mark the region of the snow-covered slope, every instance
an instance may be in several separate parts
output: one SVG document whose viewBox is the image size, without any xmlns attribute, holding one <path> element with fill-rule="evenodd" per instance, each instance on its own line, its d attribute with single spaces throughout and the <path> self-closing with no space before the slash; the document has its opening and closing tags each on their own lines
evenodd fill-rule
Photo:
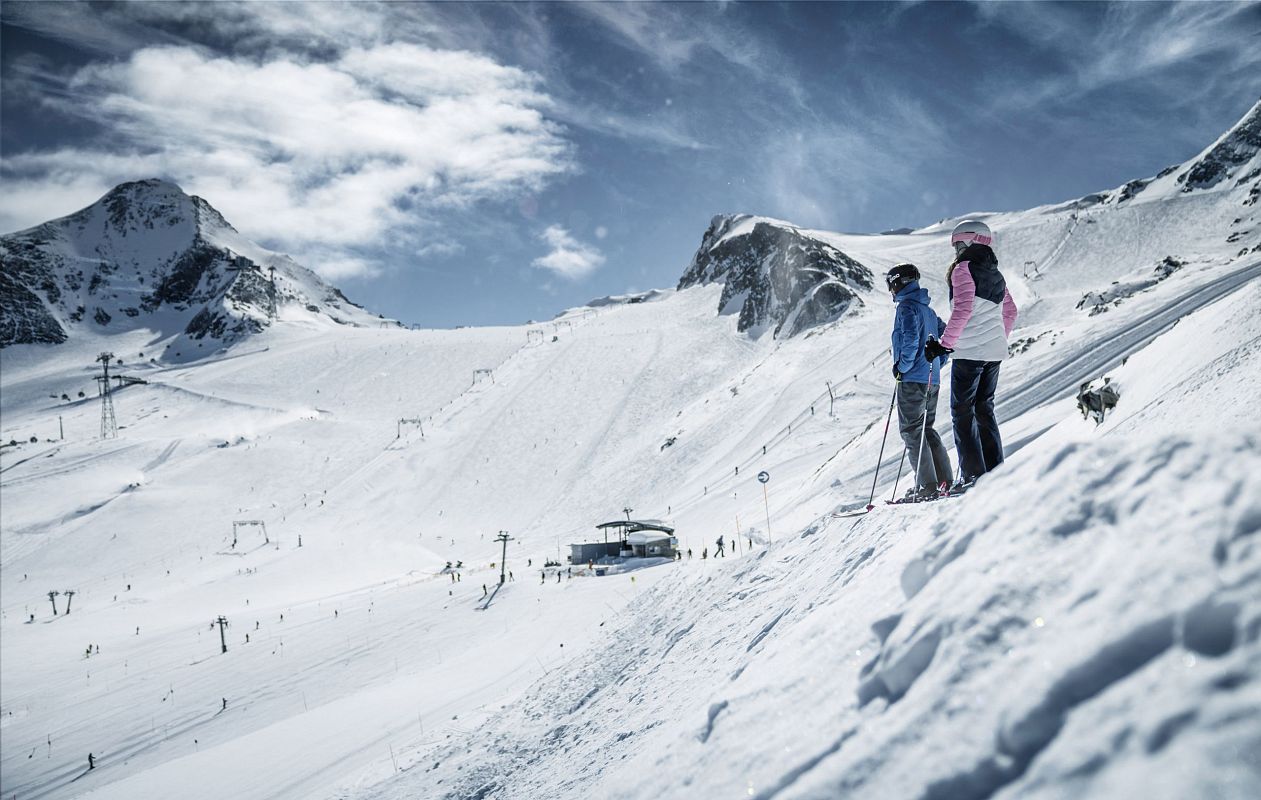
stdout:
<svg viewBox="0 0 1261 800">
<path fill-rule="evenodd" d="M 546 325 L 444 331 L 277 324 L 195 364 L 147 363 L 147 332 L 113 334 L 112 349 L 147 382 L 115 393 L 121 437 L 101 442 L 91 378 L 97 335 L 0 351 L 0 450 L 0 733 L 0 785 L 21 797 L 606 797 L 1254 797 L 1261 785 L 1255 757 L 1261 738 L 1261 551 L 1257 546 L 1261 426 L 1254 420 L 1261 272 L 1252 184 L 1234 178 L 1188 192 L 1137 193 L 1130 202 L 1084 200 L 987 217 L 1021 315 L 998 395 L 1009 463 L 964 497 L 928 506 L 881 509 L 855 521 L 830 514 L 866 503 L 889 399 L 887 340 L 893 310 L 879 293 L 796 336 L 748 336 L 734 315 L 715 315 L 725 289 L 717 282 L 569 311 Z M 668 521 L 692 559 L 600 577 L 539 568 L 624 511 Z M 918 263 L 940 312 L 950 219 L 925 230 L 877 236 L 802 232 L 877 273 L 904 259 Z M 1107 374 L 1121 387 L 1121 403 L 1100 428 L 1080 418 L 1071 400 L 1080 382 Z M 876 489 L 888 497 L 899 465 L 892 441 Z M 738 546 L 725 559 L 699 558 L 720 534 Z M 72 612 L 53 615 L 48 592 L 74 590 Z M 511 581 L 496 591 L 504 530 Z M 226 654 L 211 619 L 228 618 Z"/>
<path fill-rule="evenodd" d="M 273 292 L 277 315 L 284 319 L 322 320 L 354 325 L 376 325 L 378 321 L 289 257 L 270 252 L 244 238 L 203 198 L 187 195 L 173 183 L 152 179 L 118 185 L 93 205 L 65 217 L 1 237 L 0 344 L 61 343 L 77 328 L 103 334 L 149 328 L 162 338 L 170 355 L 196 349 L 206 341 L 230 343 L 261 330 L 271 323 Z"/>
</svg>

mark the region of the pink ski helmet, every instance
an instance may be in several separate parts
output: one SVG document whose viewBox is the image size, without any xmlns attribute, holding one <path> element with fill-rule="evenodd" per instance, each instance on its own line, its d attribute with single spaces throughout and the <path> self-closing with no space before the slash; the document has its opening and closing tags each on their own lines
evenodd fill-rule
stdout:
<svg viewBox="0 0 1261 800">
<path fill-rule="evenodd" d="M 965 220 L 956 225 L 951 234 L 951 243 L 958 249 L 960 245 L 965 247 L 973 243 L 993 246 L 993 234 L 986 224 L 978 220 Z"/>
</svg>

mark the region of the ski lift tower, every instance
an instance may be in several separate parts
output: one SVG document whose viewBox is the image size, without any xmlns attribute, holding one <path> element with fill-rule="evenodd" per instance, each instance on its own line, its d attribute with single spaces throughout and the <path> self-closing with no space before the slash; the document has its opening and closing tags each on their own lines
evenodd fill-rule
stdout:
<svg viewBox="0 0 1261 800">
<path fill-rule="evenodd" d="M 275 321 L 277 318 L 277 297 L 275 277 L 276 268 L 273 266 L 269 266 L 269 304 L 268 311 L 270 320 Z"/>
<path fill-rule="evenodd" d="M 238 542 L 238 531 L 243 528 L 256 528 L 264 535 L 264 544 L 269 544 L 270 542 L 266 529 L 264 520 L 236 520 L 232 522 L 233 528 L 233 537 L 231 546 L 234 550 Z"/>
<path fill-rule="evenodd" d="M 96 361 L 102 364 L 102 375 L 95 377 L 100 385 L 99 389 L 101 400 L 101 418 L 100 439 L 106 439 L 117 438 L 118 430 L 111 392 L 109 366 L 115 356 L 110 352 L 103 352 L 97 357 Z"/>
<path fill-rule="evenodd" d="M 513 539 L 507 531 L 501 530 L 495 540 L 502 544 L 501 567 L 501 573 L 499 583 L 501 586 L 505 583 L 506 559 L 506 548 L 507 542 Z"/>
</svg>

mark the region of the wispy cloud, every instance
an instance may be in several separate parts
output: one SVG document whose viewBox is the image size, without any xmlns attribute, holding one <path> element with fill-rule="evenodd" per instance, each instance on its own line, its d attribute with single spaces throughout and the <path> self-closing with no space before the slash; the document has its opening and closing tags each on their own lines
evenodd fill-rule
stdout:
<svg viewBox="0 0 1261 800">
<path fill-rule="evenodd" d="M 695 71 L 691 79 L 700 79 L 705 73 L 696 69 L 706 60 L 729 67 L 738 67 L 746 77 L 757 82 L 776 85 L 796 108 L 803 109 L 807 106 L 805 83 L 796 65 L 787 53 L 757 34 L 756 30 L 728 18 L 721 6 L 693 4 L 643 3 L 579 3 L 572 6 L 574 11 L 601 25 L 617 41 L 636 52 L 659 70 L 679 76 L 688 71 Z"/>
<path fill-rule="evenodd" d="M 47 200 L 94 186 L 94 191 L 143 175 L 164 175 L 207 197 L 255 237 L 289 250 L 328 252 L 344 277 L 359 259 L 337 255 L 336 248 L 364 247 L 425 223 L 427 213 L 538 192 L 551 179 L 573 168 L 571 148 L 561 127 L 546 115 L 552 103 L 536 76 L 468 51 L 447 51 L 409 44 L 393 44 L 351 49 L 326 62 L 302 59 L 213 56 L 189 47 L 144 48 L 123 62 L 94 64 L 79 71 L 67 85 L 61 109 L 107 125 L 109 149 L 62 148 L 7 156 L 3 164 L 7 187 L 0 204 L 0 224 L 10 230 L 47 219 Z M 94 199 L 88 195 L 59 214 Z"/>
<path fill-rule="evenodd" d="M 667 70 L 677 69 L 692 59 L 694 51 L 707 45 L 701 33 L 695 25 L 677 25 L 681 20 L 674 9 L 666 5 L 642 3 L 588 3 L 575 6 L 576 10 L 603 25 L 626 45 L 639 51 Z"/>
<path fill-rule="evenodd" d="M 1261 4 L 1244 2 L 1118 3 L 1108 5 L 1036 3 L 980 3 L 975 6 L 983 22 L 1012 32 L 1055 59 L 1058 66 L 1035 77 L 1023 74 L 1018 82 L 996 82 L 993 102 L 1010 109 L 1031 109 L 1083 101 L 1099 91 L 1141 82 L 1143 90 L 1162 94 L 1172 107 L 1194 107 L 1200 94 L 1211 89 L 1204 85 L 1205 74 L 1179 70 L 1211 55 L 1221 59 L 1217 79 L 1235 82 L 1238 73 L 1255 75 L 1261 60 L 1261 41 L 1250 47 L 1240 47 L 1239 30 L 1261 31 Z"/>
<path fill-rule="evenodd" d="M 47 2 L 33 3 L 6 3 L 3 9 L 3 19 L 6 25 L 33 31 L 47 37 L 91 53 L 121 57 L 143 47 L 158 44 L 186 44 L 183 38 L 168 31 L 152 29 L 119 8 L 96 4 Z M 177 6 L 182 4 L 170 3 L 135 4 L 157 6 Z"/>
<path fill-rule="evenodd" d="M 580 279 L 592 273 L 605 261 L 604 255 L 595 247 L 581 242 L 572 237 L 567 230 L 558 225 L 552 225 L 545 229 L 538 237 L 551 248 L 547 254 L 533 260 L 532 265 L 537 268 L 548 270 L 559 276 L 572 280 Z"/>
<path fill-rule="evenodd" d="M 804 225 L 852 231 L 853 220 L 866 214 L 874 203 L 899 193 L 906 198 L 906 186 L 917 183 L 926 165 L 947 155 L 952 141 L 942 120 L 934 111 L 892 87 L 884 87 L 878 107 L 857 104 L 826 117 L 814 116 L 799 118 L 788 132 L 763 131 L 754 157 L 747 160 L 755 191 L 764 199 L 765 206 L 753 210 L 779 216 Z M 909 215 L 912 203 L 905 198 L 899 203 Z"/>
</svg>

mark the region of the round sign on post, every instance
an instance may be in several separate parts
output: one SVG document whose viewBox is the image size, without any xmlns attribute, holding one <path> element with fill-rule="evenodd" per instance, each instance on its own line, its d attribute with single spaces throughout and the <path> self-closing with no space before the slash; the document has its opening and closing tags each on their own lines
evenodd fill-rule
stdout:
<svg viewBox="0 0 1261 800">
<path fill-rule="evenodd" d="M 767 489 L 767 484 L 770 479 L 769 472 L 762 470 L 756 477 L 763 486 L 764 494 L 764 505 L 766 513 L 767 523 L 767 539 L 768 543 L 771 541 L 770 526 L 769 503 Z"/>
</svg>

